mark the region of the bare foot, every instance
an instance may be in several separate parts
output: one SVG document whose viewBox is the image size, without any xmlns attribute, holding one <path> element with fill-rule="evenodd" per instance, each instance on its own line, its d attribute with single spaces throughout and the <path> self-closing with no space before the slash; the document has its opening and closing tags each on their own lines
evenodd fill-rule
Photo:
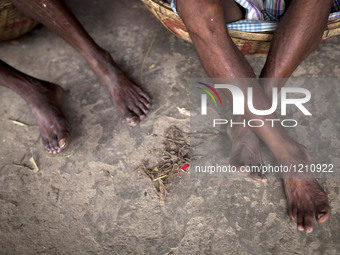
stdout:
<svg viewBox="0 0 340 255">
<path fill-rule="evenodd" d="M 308 233 L 313 231 L 313 220 L 315 216 L 317 222 L 322 223 L 328 219 L 330 215 L 330 209 L 328 201 L 327 195 L 315 179 L 294 179 L 290 178 L 284 180 L 285 192 L 286 193 L 289 210 L 289 214 L 291 218 L 297 222 L 297 227 L 299 231 L 305 231 Z"/>
<path fill-rule="evenodd" d="M 44 82 L 36 86 L 38 88 L 35 92 L 30 98 L 28 103 L 33 114 L 38 124 L 43 144 L 46 151 L 51 154 L 56 154 L 67 148 L 70 141 L 69 125 L 66 119 L 61 110 L 61 101 L 63 93 L 63 89 L 59 86 L 51 83 Z"/>
<path fill-rule="evenodd" d="M 232 127 L 228 126 L 227 133 L 230 138 L 232 142 L 232 150 L 230 160 L 230 165 L 237 167 L 240 173 L 245 174 L 251 178 L 259 181 L 266 182 L 267 180 L 266 175 L 259 171 L 249 172 L 242 172 L 241 167 L 247 166 L 254 167 L 263 165 L 263 161 L 259 145 L 259 140 L 256 135 L 251 129 L 246 127 L 240 126 L 236 126 Z"/>
<path fill-rule="evenodd" d="M 124 118 L 129 126 L 133 127 L 137 125 L 139 122 L 145 118 L 151 105 L 151 101 L 148 95 L 138 86 L 132 81 L 123 73 L 118 76 L 118 81 L 116 85 L 109 88 L 113 97 L 114 103 L 120 113 Z"/>
<path fill-rule="evenodd" d="M 110 53 L 103 50 L 99 50 L 96 53 L 96 58 L 89 58 L 89 63 L 92 69 L 106 86 L 109 90 L 112 96 L 115 105 L 120 113 L 126 121 L 128 125 L 132 127 L 137 125 L 139 122 L 145 118 L 151 105 L 151 101 L 149 96 L 126 75 L 114 61 Z M 98 62 L 94 59 L 99 59 L 99 62 Z"/>
<path fill-rule="evenodd" d="M 327 195 L 315 178 L 304 172 L 302 177 L 299 172 L 287 175 L 289 178 L 284 178 L 284 186 L 288 204 L 289 214 L 291 218 L 297 222 L 297 227 L 299 231 L 304 231 L 308 233 L 313 232 L 313 220 L 315 216 L 317 222 L 322 223 L 326 221 L 330 216 L 330 209 Z M 291 155 L 295 158 L 289 162 L 297 165 L 296 161 L 300 164 L 308 165 L 308 154 L 306 148 L 301 145 L 296 145 L 299 147 L 299 152 L 292 152 L 295 150 L 291 150 Z"/>
</svg>

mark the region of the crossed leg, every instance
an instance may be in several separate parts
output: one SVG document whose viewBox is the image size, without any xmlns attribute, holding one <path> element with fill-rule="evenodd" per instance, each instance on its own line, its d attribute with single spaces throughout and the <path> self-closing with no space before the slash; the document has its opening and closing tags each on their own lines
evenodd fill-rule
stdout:
<svg viewBox="0 0 340 255">
<path fill-rule="evenodd" d="M 137 125 L 140 120 L 144 119 L 151 104 L 149 96 L 131 80 L 127 76 L 119 67 L 108 52 L 98 46 L 64 4 L 61 0 L 34 0 L 30 1 L 22 0 L 12 0 L 13 4 L 22 12 L 28 16 L 42 23 L 62 38 L 80 53 L 87 61 L 91 69 L 106 86 L 110 91 L 114 103 L 120 113 L 125 119 L 130 127 Z M 33 83 L 38 80 L 29 77 L 2 63 L 2 68 L 0 72 L 0 78 L 8 78 L 6 84 L 2 84 L 18 92 L 30 104 L 38 123 L 41 132 L 47 135 L 47 140 L 53 140 L 53 149 L 48 151 L 52 153 L 58 153 L 65 147 L 61 147 L 57 144 L 64 144 L 65 140 L 69 141 L 69 138 L 63 137 L 58 141 L 49 136 L 54 132 L 44 132 L 45 128 L 44 122 L 52 122 L 49 130 L 56 126 L 65 126 L 65 119 L 58 113 L 61 113 L 59 100 L 61 92 L 60 86 L 58 89 L 51 89 L 45 96 Z M 18 86 L 12 82 L 18 78 L 22 80 L 27 90 L 22 89 L 18 90 Z M 31 97 L 43 101 L 49 101 L 50 103 L 33 104 Z M 46 111 L 49 111 L 52 116 L 48 120 L 44 120 Z M 42 84 L 49 84 L 45 82 L 38 81 Z M 48 147 L 43 139 L 44 145 Z M 53 88 L 58 88 L 55 84 Z M 54 109 L 44 109 L 50 107 Z M 8 72 L 11 68 L 12 72 Z M 8 77 L 12 75 L 12 79 Z"/>
<path fill-rule="evenodd" d="M 291 0 L 287 10 L 278 27 L 274 35 L 269 53 L 264 67 L 260 75 L 261 78 L 270 78 L 263 80 L 263 87 L 267 96 L 271 101 L 271 93 L 273 86 L 279 89 L 284 85 L 286 78 L 289 78 L 298 65 L 316 48 L 319 43 L 327 23 L 328 17 L 330 11 L 331 1 L 325 1 L 321 4 L 317 1 Z M 299 231 L 311 232 L 313 228 L 313 216 L 319 222 L 324 222 L 329 218 L 330 212 L 327 196 L 316 180 L 312 178 L 304 179 L 299 179 L 285 178 L 284 181 L 286 195 L 288 202 L 289 214 L 292 219 L 297 221 Z M 274 78 L 284 78 L 279 80 Z M 314 8 L 318 4 L 318 8 Z"/>
<path fill-rule="evenodd" d="M 215 78 L 256 78 L 255 74 L 247 61 L 232 41 L 225 26 L 225 21 L 228 14 L 223 8 L 222 0 L 211 0 L 207 1 L 199 0 L 177 0 L 177 9 L 187 28 L 202 64 L 208 76 Z M 301 0 L 294 0 L 290 5 L 275 34 L 265 67 L 262 72 L 261 77 L 284 78 L 288 77 L 310 52 L 314 49 L 319 42 L 329 14 L 331 1 L 326 1 L 321 4 L 316 0 L 309 1 Z M 281 126 L 277 125 L 272 127 L 267 122 L 263 127 L 252 130 L 248 128 L 239 128 L 228 131 L 233 143 L 234 160 L 242 161 L 237 163 L 246 164 L 256 164 L 262 161 L 259 149 L 257 136 L 263 140 L 275 157 L 279 164 L 288 165 L 308 164 L 308 154 L 305 148 L 296 142 L 287 135 Z M 315 216 L 318 222 L 324 222 L 329 218 L 330 212 L 327 195 L 319 185 L 315 179 L 300 179 L 287 177 L 284 181 L 290 216 L 297 221 L 298 229 L 308 232 L 313 231 L 313 217 Z M 269 93 L 274 86 L 282 87 L 284 83 L 278 84 L 272 81 L 262 85 L 254 82 L 235 84 L 245 93 L 247 87 L 253 87 L 253 98 L 257 99 L 254 103 L 256 109 L 269 109 L 271 98 Z M 245 120 L 254 118 L 263 120 L 263 116 L 257 116 L 251 113 L 245 104 Z M 270 114 L 268 118 L 276 118 L 276 114 Z M 249 158 L 254 158 L 254 154 L 256 159 L 250 162 Z"/>
</svg>

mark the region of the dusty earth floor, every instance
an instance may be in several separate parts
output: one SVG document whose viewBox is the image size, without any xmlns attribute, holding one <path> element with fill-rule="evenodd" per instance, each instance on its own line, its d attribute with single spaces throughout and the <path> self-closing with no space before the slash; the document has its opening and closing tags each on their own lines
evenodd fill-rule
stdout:
<svg viewBox="0 0 340 255">
<path fill-rule="evenodd" d="M 289 219 L 281 181 L 272 178 L 267 185 L 244 179 L 193 179 L 184 173 L 175 178 L 165 204 L 161 207 L 149 181 L 133 171 L 146 159 L 151 167 L 158 162 L 161 156 L 164 131 L 173 123 L 184 130 L 189 131 L 189 118 L 178 111 L 177 107 L 189 109 L 187 78 L 204 76 L 193 47 L 169 33 L 139 1 L 107 0 L 69 0 L 69 5 L 89 32 L 99 44 L 111 52 L 117 61 L 133 79 L 140 83 L 153 98 L 153 106 L 147 118 L 137 128 L 129 129 L 115 111 L 105 88 L 98 81 L 81 56 L 46 28 L 42 27 L 14 42 L 0 44 L 0 58 L 27 74 L 62 85 L 67 91 L 63 107 L 72 128 L 72 144 L 62 157 L 51 157 L 43 151 L 37 127 L 23 100 L 10 90 L 0 86 L 0 254 L 270 254 L 340 254 L 340 216 L 339 179 L 332 178 L 320 180 L 328 193 L 332 209 L 332 216 L 327 223 L 315 226 L 314 233 L 308 234 L 297 232 L 295 223 Z M 340 37 L 324 41 L 318 48 L 293 74 L 297 77 L 340 77 Z M 339 159 L 339 125 L 331 125 L 324 128 L 335 130 L 337 136 L 330 138 L 325 131 L 322 135 L 326 140 L 325 147 Z M 38 173 L 16 164 L 30 164 L 29 158 L 33 156 L 39 168 Z M 258 73 L 265 58 L 248 58 Z M 299 141 L 313 149 L 313 137 L 301 135 Z M 154 35 L 155 40 L 149 55 L 141 66 L 145 55 Z M 13 123 L 12 118 L 31 125 L 20 126 Z M 226 147 L 230 146 L 230 141 L 226 138 Z"/>
</svg>

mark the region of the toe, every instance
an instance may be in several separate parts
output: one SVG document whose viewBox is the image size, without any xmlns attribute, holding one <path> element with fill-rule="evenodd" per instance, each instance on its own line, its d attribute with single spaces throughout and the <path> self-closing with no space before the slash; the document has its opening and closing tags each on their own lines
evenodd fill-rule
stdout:
<svg viewBox="0 0 340 255">
<path fill-rule="evenodd" d="M 60 149 L 62 149 L 66 148 L 67 144 L 67 140 L 64 138 L 60 140 L 59 140 L 58 144 Z"/>
<path fill-rule="evenodd" d="M 266 175 L 261 174 L 257 173 L 251 173 L 250 176 L 251 178 L 257 181 L 263 182 L 267 182 L 267 179 Z"/>
<path fill-rule="evenodd" d="M 146 109 L 150 108 L 151 104 L 151 103 L 142 97 L 139 98 L 140 103 L 141 103 L 145 106 L 145 110 Z"/>
<path fill-rule="evenodd" d="M 307 232 L 305 233 L 309 233 L 313 231 L 313 215 L 310 213 L 304 217 L 304 230 Z"/>
<path fill-rule="evenodd" d="M 144 104 L 140 102 L 136 103 L 136 105 L 145 115 L 148 111 L 148 107 Z"/>
<path fill-rule="evenodd" d="M 132 110 L 134 114 L 138 116 L 140 120 L 144 119 L 145 118 L 145 114 L 144 113 L 138 106 L 134 106 Z"/>
<path fill-rule="evenodd" d="M 46 144 L 46 149 L 49 154 L 53 154 L 53 148 L 50 144 L 49 141 L 47 145 Z"/>
<path fill-rule="evenodd" d="M 264 174 L 261 172 L 252 172 L 251 174 L 250 172 L 250 177 L 255 180 L 257 181 L 266 182 L 267 182 L 267 178 L 266 174 Z"/>
<path fill-rule="evenodd" d="M 304 231 L 304 220 L 303 213 L 298 213 L 297 216 L 297 229 L 300 231 Z"/>
<path fill-rule="evenodd" d="M 54 155 L 58 153 L 58 149 L 55 147 L 51 147 L 52 154 L 54 154 Z"/>
<path fill-rule="evenodd" d="M 136 88 L 136 92 L 141 96 L 145 98 L 148 103 L 152 102 L 151 101 L 151 100 L 147 93 L 144 92 L 141 88 L 137 87 Z"/>
<path fill-rule="evenodd" d="M 51 138 L 50 143 L 53 155 L 54 154 L 55 154 L 59 152 L 59 149 L 58 140 L 57 136 L 53 136 L 55 137 Z"/>
<path fill-rule="evenodd" d="M 316 217 L 316 221 L 320 223 L 322 223 L 328 220 L 329 217 L 331 212 L 330 213 L 330 209 L 328 205 L 329 204 L 323 204 L 325 205 L 320 205 L 316 207 L 315 215 Z"/>
<path fill-rule="evenodd" d="M 49 152 L 49 144 L 47 140 L 42 136 L 41 135 L 43 145 L 45 150 L 45 151 Z"/>
<path fill-rule="evenodd" d="M 70 139 L 70 137 L 68 133 L 64 133 L 64 134 L 60 139 L 57 137 L 56 136 L 52 138 L 48 139 L 46 139 L 42 138 L 43 143 L 45 151 L 46 151 L 50 154 L 57 154 L 66 149 L 68 146 Z"/>
<path fill-rule="evenodd" d="M 63 151 L 64 150 L 68 147 L 70 140 L 70 136 L 68 132 L 66 133 L 64 133 L 62 137 L 61 135 L 62 138 L 58 138 L 58 139 L 59 143 L 58 141 L 59 152 Z"/>
<path fill-rule="evenodd" d="M 52 154 L 52 151 L 51 146 L 49 142 L 49 140 L 45 139 L 47 138 L 42 137 L 42 141 L 44 146 L 45 151 L 46 151 L 50 154 Z"/>
<path fill-rule="evenodd" d="M 297 220 L 297 208 L 293 206 L 290 206 L 289 213 L 290 218 L 295 221 Z"/>
<path fill-rule="evenodd" d="M 138 124 L 140 120 L 139 117 L 135 114 L 131 112 L 127 112 L 129 113 L 125 114 L 125 117 L 124 117 L 128 125 L 128 126 L 133 127 L 134 127 Z"/>
</svg>

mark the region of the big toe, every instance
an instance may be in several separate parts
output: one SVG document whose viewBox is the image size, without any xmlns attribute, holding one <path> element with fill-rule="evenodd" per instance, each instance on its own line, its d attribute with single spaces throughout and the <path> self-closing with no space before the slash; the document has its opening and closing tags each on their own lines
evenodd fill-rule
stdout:
<svg viewBox="0 0 340 255">
<path fill-rule="evenodd" d="M 256 172 L 251 172 L 250 175 L 251 178 L 257 181 L 266 182 L 267 182 L 267 176 L 266 174 L 261 172 L 262 171 L 254 171 Z"/>
<path fill-rule="evenodd" d="M 69 133 L 64 133 L 62 137 L 58 139 L 58 153 L 66 149 L 67 149 L 68 146 L 70 142 L 70 137 Z"/>
<path fill-rule="evenodd" d="M 64 133 L 59 139 L 58 136 L 51 137 L 47 139 L 43 139 L 43 142 L 45 150 L 50 154 L 57 154 L 61 152 L 67 148 L 69 144 L 70 140 L 70 136 L 68 133 Z"/>
<path fill-rule="evenodd" d="M 324 204 L 322 205 L 318 205 L 316 208 L 315 214 L 317 222 L 322 223 L 326 221 L 327 221 L 330 216 L 331 211 L 329 206 L 328 204 Z"/>
<path fill-rule="evenodd" d="M 140 117 L 138 117 L 135 113 L 131 112 L 127 112 L 129 113 L 125 114 L 125 117 L 124 117 L 128 126 L 133 127 L 137 126 L 140 121 Z"/>
</svg>

